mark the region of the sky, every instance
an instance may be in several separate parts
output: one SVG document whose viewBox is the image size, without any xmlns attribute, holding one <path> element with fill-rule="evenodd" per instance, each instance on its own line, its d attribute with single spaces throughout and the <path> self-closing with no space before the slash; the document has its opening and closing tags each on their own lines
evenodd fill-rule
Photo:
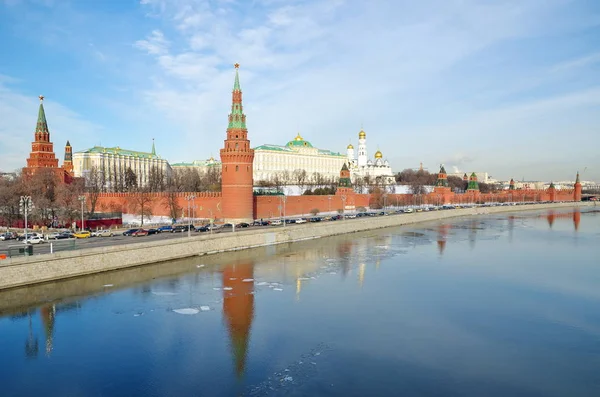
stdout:
<svg viewBox="0 0 600 397">
<path fill-rule="evenodd" d="M 498 179 L 571 181 L 578 170 L 584 180 L 600 180 L 600 1 L 594 0 L 183 0 L 114 0 L 92 1 L 48 0 L 0 0 L 0 172 L 22 168 L 31 148 L 40 95 L 45 95 L 44 105 L 55 151 L 62 161 L 64 145 L 68 139 L 76 152 L 98 145 L 150 152 L 154 137 L 158 154 L 172 163 L 217 157 L 225 138 L 234 74 L 233 63 L 238 63 L 251 146 L 286 143 L 299 133 L 316 147 L 345 153 L 348 142 L 356 146 L 360 129 L 366 130 L 369 157 L 379 149 L 395 171 L 422 166 L 435 173 L 443 163 L 449 172 L 486 172 Z"/>
</svg>

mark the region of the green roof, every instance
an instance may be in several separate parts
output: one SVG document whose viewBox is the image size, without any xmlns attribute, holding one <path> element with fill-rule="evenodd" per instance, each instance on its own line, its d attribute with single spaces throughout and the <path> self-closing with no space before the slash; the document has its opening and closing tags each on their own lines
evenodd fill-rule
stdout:
<svg viewBox="0 0 600 397">
<path fill-rule="evenodd" d="M 41 102 L 39 106 L 38 117 L 36 127 L 36 133 L 49 133 L 49 131 L 46 119 L 45 114 L 44 108 L 42 103 Z"/>
<path fill-rule="evenodd" d="M 173 167 L 197 167 L 201 166 L 212 167 L 221 166 L 221 162 L 213 159 L 212 161 L 210 160 L 195 160 L 191 162 L 184 162 L 174 163 L 170 165 Z"/>
<path fill-rule="evenodd" d="M 292 153 L 296 153 L 297 152 L 290 147 L 296 147 L 301 145 L 290 145 L 288 142 L 288 145 L 284 146 L 269 144 L 265 144 L 255 147 L 254 150 L 261 150 L 276 151 Z M 347 157 L 339 153 L 333 152 L 329 150 L 317 149 L 319 155 Z M 308 144 L 311 146 L 306 146 L 313 148 L 312 145 Z"/>
<path fill-rule="evenodd" d="M 294 152 L 294 151 L 287 147 L 276 145 L 267 144 L 263 144 L 254 148 L 254 150 L 266 150 L 277 151 Z"/>
<path fill-rule="evenodd" d="M 116 155 L 136 157 L 149 158 L 157 159 L 160 157 L 153 153 L 136 151 L 125 149 L 118 147 L 119 146 L 110 148 L 108 147 L 94 146 L 94 147 L 86 150 L 75 152 L 78 153 L 106 153 Z"/>
</svg>

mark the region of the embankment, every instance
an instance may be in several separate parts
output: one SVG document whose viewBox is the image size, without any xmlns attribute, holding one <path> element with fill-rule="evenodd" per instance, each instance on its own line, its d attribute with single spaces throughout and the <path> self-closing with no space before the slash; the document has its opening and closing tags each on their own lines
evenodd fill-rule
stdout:
<svg viewBox="0 0 600 397">
<path fill-rule="evenodd" d="M 250 232 L 207 235 L 198 235 L 188 238 L 147 242 L 63 252 L 35 256 L 6 259 L 0 262 L 0 290 L 98 273 L 196 256 L 292 242 L 388 227 L 440 220 L 462 216 L 516 211 L 567 208 L 590 205 L 586 203 L 555 203 L 547 204 L 460 209 L 364 218 L 332 222 L 312 223 L 287 227 L 272 227 L 258 228 Z"/>
</svg>

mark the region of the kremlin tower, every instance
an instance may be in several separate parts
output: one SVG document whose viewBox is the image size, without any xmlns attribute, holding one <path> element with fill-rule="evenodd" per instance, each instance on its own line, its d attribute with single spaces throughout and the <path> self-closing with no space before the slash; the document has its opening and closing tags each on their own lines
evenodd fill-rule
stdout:
<svg viewBox="0 0 600 397">
<path fill-rule="evenodd" d="M 235 63 L 235 78 L 232 96 L 232 105 L 224 148 L 220 150 L 220 154 L 222 165 L 222 215 L 225 221 L 230 223 L 253 222 L 253 168 L 254 150 L 250 148 L 250 142 L 247 137 L 246 118 L 243 112 L 242 99 L 242 91 L 240 87 L 238 71 L 240 65 Z"/>
<path fill-rule="evenodd" d="M 576 201 L 576 202 L 581 201 L 582 191 L 582 186 L 580 180 L 579 172 L 577 172 L 576 180 L 574 186 L 574 195 L 573 200 Z"/>
<path fill-rule="evenodd" d="M 50 134 L 46 119 L 45 112 L 43 105 L 44 96 L 39 95 L 40 102 L 36 127 L 34 135 L 34 142 L 32 142 L 32 147 L 29 158 L 27 160 L 27 165 L 23 170 L 23 174 L 27 176 L 31 176 L 42 169 L 51 170 L 62 183 L 70 183 L 73 177 L 72 172 L 73 168 L 72 163 L 72 154 L 69 142 L 65 148 L 65 167 L 58 167 L 58 161 L 53 150 L 53 144 L 50 140 Z"/>
</svg>

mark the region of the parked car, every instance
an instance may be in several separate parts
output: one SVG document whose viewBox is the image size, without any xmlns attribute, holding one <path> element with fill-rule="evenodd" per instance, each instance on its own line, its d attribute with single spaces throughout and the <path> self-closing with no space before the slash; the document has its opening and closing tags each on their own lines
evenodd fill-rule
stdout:
<svg viewBox="0 0 600 397">
<path fill-rule="evenodd" d="M 186 232 L 189 230 L 193 229 L 193 225 L 178 225 L 174 227 L 173 227 L 171 231 L 173 233 L 182 232 L 180 233 Z"/>
<path fill-rule="evenodd" d="M 131 234 L 132 237 L 136 237 L 147 236 L 148 234 L 148 230 L 143 229 L 139 229 L 137 230 Z"/>
<path fill-rule="evenodd" d="M 15 234 L 17 233 L 11 232 L 5 232 L 7 233 L 0 234 L 0 240 L 3 241 L 15 239 L 17 239 L 18 235 Z"/>
<path fill-rule="evenodd" d="M 65 239 L 74 238 L 74 234 L 72 232 L 66 231 L 67 232 L 62 232 L 55 238 L 56 240 L 61 239 Z"/>
<path fill-rule="evenodd" d="M 39 236 L 32 236 L 24 241 L 25 244 L 40 244 L 45 242 L 44 238 L 38 235 Z"/>
<path fill-rule="evenodd" d="M 35 237 L 40 236 L 38 237 L 43 237 L 42 235 L 36 232 L 29 232 L 29 233 L 17 236 L 17 240 L 21 241 L 24 240 L 32 238 L 30 237 Z"/>
<path fill-rule="evenodd" d="M 282 221 L 278 219 L 274 220 L 272 220 L 271 223 L 272 226 L 280 226 L 282 225 Z"/>
<path fill-rule="evenodd" d="M 99 237 L 113 237 L 114 235 L 114 234 L 111 230 L 107 230 L 103 229 L 104 230 L 99 230 L 96 235 Z"/>
<path fill-rule="evenodd" d="M 297 218 L 295 221 L 296 224 L 302 224 L 307 222 L 306 219 L 302 218 Z"/>
<path fill-rule="evenodd" d="M 346 217 L 344 218 L 349 219 L 354 219 L 358 216 L 355 214 L 348 214 L 344 216 Z"/>
<path fill-rule="evenodd" d="M 147 229 L 148 235 L 157 234 L 159 233 L 159 230 L 155 228 L 149 228 L 151 229 Z"/>
<path fill-rule="evenodd" d="M 294 219 L 285 219 L 285 221 L 283 221 L 287 224 L 295 224 L 296 222 L 296 220 Z"/>
<path fill-rule="evenodd" d="M 226 224 L 223 224 L 221 228 L 224 229 L 231 229 L 233 228 L 233 224 L 229 223 L 224 223 Z"/>
<path fill-rule="evenodd" d="M 135 229 L 130 229 L 123 232 L 123 236 L 131 236 L 132 234 L 133 233 L 137 231 L 138 230 L 140 229 L 137 228 L 133 228 Z"/>
<path fill-rule="evenodd" d="M 161 226 L 158 228 L 158 232 L 160 233 L 165 232 L 171 232 L 173 228 L 171 225 L 164 225 L 166 226 Z"/>
<path fill-rule="evenodd" d="M 240 222 L 242 223 L 237 224 L 236 227 L 245 228 L 250 226 L 250 224 L 244 222 Z"/>
<path fill-rule="evenodd" d="M 208 225 L 205 225 L 197 227 L 195 229 L 196 232 L 206 232 L 210 230 L 209 226 Z"/>
<path fill-rule="evenodd" d="M 85 230 L 84 230 L 73 234 L 74 237 L 80 239 L 85 238 L 89 238 L 91 237 L 91 233 L 89 231 Z"/>
</svg>

